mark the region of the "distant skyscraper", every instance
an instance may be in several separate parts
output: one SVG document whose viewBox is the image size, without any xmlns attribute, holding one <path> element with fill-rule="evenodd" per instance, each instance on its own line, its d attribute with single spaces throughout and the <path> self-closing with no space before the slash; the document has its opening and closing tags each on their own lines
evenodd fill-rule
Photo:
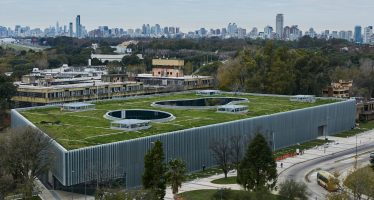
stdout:
<svg viewBox="0 0 374 200">
<path fill-rule="evenodd" d="M 169 27 L 169 33 L 171 34 L 175 34 L 175 27 Z"/>
<path fill-rule="evenodd" d="M 255 38 L 257 38 L 258 34 L 258 29 L 255 27 L 253 27 L 250 33 L 250 37 Z"/>
<path fill-rule="evenodd" d="M 357 43 L 362 43 L 362 27 L 360 26 L 355 26 L 354 33 L 354 41 Z"/>
<path fill-rule="evenodd" d="M 291 30 L 289 26 L 285 26 L 283 32 L 283 37 L 285 40 L 289 40 L 290 36 L 290 32 Z"/>
<path fill-rule="evenodd" d="M 223 36 L 227 34 L 227 29 L 226 28 L 222 28 L 221 33 Z"/>
<path fill-rule="evenodd" d="M 264 33 L 265 39 L 272 39 L 273 35 L 272 37 L 273 33 L 273 28 L 271 26 L 267 25 L 264 29 Z"/>
<path fill-rule="evenodd" d="M 168 27 L 164 27 L 163 31 L 165 35 L 166 34 L 169 34 L 169 30 Z"/>
<path fill-rule="evenodd" d="M 56 23 L 56 35 L 58 35 L 60 31 L 60 28 L 58 20 Z"/>
<path fill-rule="evenodd" d="M 283 14 L 277 14 L 276 19 L 276 34 L 278 39 L 283 39 L 283 32 L 284 18 Z"/>
<path fill-rule="evenodd" d="M 353 32 L 350 30 L 351 31 L 347 31 L 347 36 L 348 40 L 350 40 L 351 41 L 353 36 Z"/>
<path fill-rule="evenodd" d="M 81 36 L 81 22 L 80 15 L 77 15 L 76 20 L 76 37 L 80 38 Z"/>
<path fill-rule="evenodd" d="M 242 39 L 243 38 L 246 36 L 246 29 L 240 28 L 238 28 L 238 38 Z"/>
<path fill-rule="evenodd" d="M 145 35 L 147 31 L 147 28 L 145 24 L 143 24 L 142 27 L 142 34 L 144 34 Z"/>
<path fill-rule="evenodd" d="M 363 39 L 363 43 L 367 44 L 371 43 L 371 39 L 373 34 L 373 26 L 367 26 L 369 27 L 365 27 L 364 30 L 363 37 L 364 35 Z"/>
<path fill-rule="evenodd" d="M 229 23 L 227 29 L 227 33 L 232 36 L 233 36 L 238 33 L 238 28 L 236 24 L 237 23 Z"/>
<path fill-rule="evenodd" d="M 155 27 L 155 31 L 157 35 L 161 34 L 161 28 L 159 24 L 156 24 Z"/>
<path fill-rule="evenodd" d="M 69 24 L 69 36 L 72 37 L 73 37 L 73 24 L 71 21 Z"/>
</svg>

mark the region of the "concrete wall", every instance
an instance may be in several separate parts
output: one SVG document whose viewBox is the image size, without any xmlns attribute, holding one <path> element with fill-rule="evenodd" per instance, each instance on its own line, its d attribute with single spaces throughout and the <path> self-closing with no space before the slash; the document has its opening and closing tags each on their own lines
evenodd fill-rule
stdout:
<svg viewBox="0 0 374 200">
<path fill-rule="evenodd" d="M 55 144 L 56 157 L 58 157 L 58 161 L 54 170 L 54 174 L 61 183 L 67 186 L 85 182 L 89 180 L 126 177 L 126 183 L 128 187 L 133 187 L 141 185 L 141 177 L 144 168 L 143 161 L 144 155 L 152 146 L 152 142 L 159 140 L 163 142 L 166 159 L 179 158 L 185 160 L 189 171 L 193 171 L 200 170 L 204 164 L 207 167 L 216 165 L 209 149 L 209 144 L 214 140 L 227 140 L 232 134 L 241 134 L 249 140 L 254 136 L 257 130 L 261 131 L 269 141 L 269 145 L 277 149 L 314 139 L 318 136 L 318 127 L 322 126 L 325 127 L 324 135 L 332 135 L 344 131 L 349 130 L 354 127 L 356 107 L 355 100 L 349 100 L 340 102 L 308 108 L 286 112 L 252 118 L 178 131 L 142 138 L 67 151 L 57 144 Z M 12 110 L 12 127 L 30 124 L 23 116 L 19 115 L 17 111 Z"/>
</svg>

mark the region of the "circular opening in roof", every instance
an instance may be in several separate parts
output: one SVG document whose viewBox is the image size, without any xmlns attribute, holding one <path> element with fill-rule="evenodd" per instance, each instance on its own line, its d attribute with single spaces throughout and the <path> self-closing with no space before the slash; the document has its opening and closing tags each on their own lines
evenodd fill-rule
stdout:
<svg viewBox="0 0 374 200">
<path fill-rule="evenodd" d="M 145 120 L 149 120 L 153 122 L 164 122 L 172 120 L 176 118 L 170 113 L 162 111 L 153 110 L 133 109 L 128 109 L 124 110 L 117 110 L 108 112 L 103 116 L 106 118 L 110 120 L 117 120 L 130 119 Z"/>
<path fill-rule="evenodd" d="M 173 100 L 163 101 L 152 102 L 152 106 L 168 108 L 172 108 L 191 109 L 208 109 L 215 108 L 219 106 L 230 104 L 235 104 L 239 103 L 248 102 L 248 99 L 244 98 L 224 97 L 211 97 L 209 98 L 188 99 Z"/>
</svg>

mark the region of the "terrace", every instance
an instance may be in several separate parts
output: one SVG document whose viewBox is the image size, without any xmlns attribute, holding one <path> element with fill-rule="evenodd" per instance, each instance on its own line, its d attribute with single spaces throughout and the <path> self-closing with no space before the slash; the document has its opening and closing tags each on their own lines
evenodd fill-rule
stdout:
<svg viewBox="0 0 374 200">
<path fill-rule="evenodd" d="M 105 114 L 111 111 L 129 109 L 142 109 L 153 110 L 156 108 L 151 106 L 152 102 L 161 101 L 183 99 L 197 99 L 202 97 L 193 93 L 180 93 L 164 96 L 146 96 L 134 99 L 105 101 L 95 103 L 97 109 L 80 112 L 63 112 L 58 107 L 24 110 L 19 112 L 43 131 L 58 141 L 63 146 L 67 149 L 74 149 L 132 139 L 191 128 L 198 127 L 265 115 L 316 106 L 335 102 L 332 100 L 325 100 L 317 99 L 315 103 L 297 102 L 290 102 L 288 97 L 260 96 L 244 95 L 222 94 L 216 96 L 221 97 L 247 98 L 250 102 L 242 102 L 238 105 L 250 106 L 250 111 L 243 113 L 232 115 L 216 112 L 216 108 L 199 110 L 189 109 L 157 108 L 158 110 L 172 114 L 175 118 L 174 120 L 165 122 L 151 122 L 152 127 L 148 129 L 133 131 L 114 130 L 110 128 L 112 121 L 104 118 Z"/>
</svg>

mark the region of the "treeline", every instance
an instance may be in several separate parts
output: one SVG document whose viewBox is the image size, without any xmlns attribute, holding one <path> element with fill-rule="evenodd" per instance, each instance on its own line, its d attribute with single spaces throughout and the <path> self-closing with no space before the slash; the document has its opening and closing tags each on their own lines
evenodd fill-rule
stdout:
<svg viewBox="0 0 374 200">
<path fill-rule="evenodd" d="M 300 94 L 308 94 L 321 95 L 322 89 L 329 85 L 331 81 L 346 80 L 354 80 L 355 87 L 354 90 L 354 95 L 370 97 L 373 93 L 374 83 L 374 71 L 373 73 L 374 63 L 370 55 L 359 52 L 342 51 L 338 49 L 330 47 L 326 47 L 321 49 L 302 49 L 277 46 L 272 42 L 268 42 L 264 47 L 255 50 L 251 49 L 245 49 L 239 53 L 239 55 L 218 68 L 217 72 L 218 88 L 225 90 L 262 93 L 283 94 L 289 95 Z"/>
</svg>

